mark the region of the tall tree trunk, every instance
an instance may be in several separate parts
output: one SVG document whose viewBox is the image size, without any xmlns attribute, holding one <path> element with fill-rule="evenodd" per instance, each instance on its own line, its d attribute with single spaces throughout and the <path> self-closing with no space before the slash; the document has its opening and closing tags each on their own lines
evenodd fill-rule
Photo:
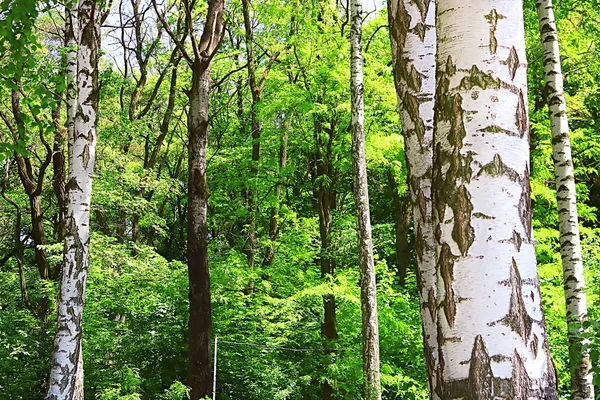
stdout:
<svg viewBox="0 0 600 400">
<path fill-rule="evenodd" d="M 54 133 L 53 156 L 53 174 L 52 181 L 54 189 L 54 193 L 57 201 L 58 215 L 56 227 L 56 238 L 58 242 L 64 241 L 65 231 L 66 199 L 65 176 L 65 152 L 66 130 L 61 126 L 57 126 Z M 59 278 L 55 273 L 55 279 Z"/>
<path fill-rule="evenodd" d="M 178 65 L 182 57 L 180 56 L 171 57 L 173 68 L 171 72 L 171 76 L 169 88 L 169 95 L 167 105 L 160 127 L 160 133 L 156 140 L 155 145 L 148 159 L 145 169 L 153 169 L 157 162 L 158 156 L 169 131 L 169 127 L 174 110 L 177 92 L 177 87 Z"/>
<path fill-rule="evenodd" d="M 90 238 L 89 223 L 92 180 L 95 159 L 96 131 L 98 116 L 99 87 L 98 82 L 98 51 L 100 47 L 100 37 L 101 15 L 99 4 L 92 0 L 81 0 L 78 6 L 78 46 L 77 69 L 78 99 L 73 135 L 69 137 L 69 163 L 68 182 L 66 187 L 68 199 L 67 207 L 63 273 L 58 303 L 58 315 L 50 380 L 46 400 L 72 399 L 79 400 L 83 398 L 82 326 L 82 318 L 85 302 L 85 291 L 89 262 L 89 244 Z"/>
<path fill-rule="evenodd" d="M 191 34 L 195 57 L 190 66 L 192 70 L 192 86 L 188 93 L 190 108 L 188 115 L 188 132 L 189 136 L 188 155 L 188 198 L 187 247 L 190 311 L 188 325 L 189 371 L 187 383 L 191 388 L 190 400 L 196 400 L 212 395 L 211 353 L 211 332 L 212 328 L 210 282 L 208 255 L 207 201 L 209 196 L 206 178 L 206 152 L 209 118 L 210 69 L 213 57 L 220 43 L 219 39 L 222 32 L 222 15 L 224 7 L 224 0 L 209 0 L 206 20 L 203 33 L 199 41 Z M 192 18 L 188 13 L 187 18 Z M 188 8 L 185 12 L 191 12 Z"/>
<path fill-rule="evenodd" d="M 491 0 L 448 0 L 437 4 L 437 79 L 435 108 L 434 215 L 436 237 L 438 244 L 438 330 L 439 354 L 438 375 L 443 399 L 485 399 L 500 398 L 523 399 L 558 399 L 556 375 L 549 351 L 536 266 L 530 199 L 527 96 L 527 79 L 522 2 Z"/>
<path fill-rule="evenodd" d="M 435 0 L 388 0 L 388 13 L 395 83 L 404 137 L 408 182 L 413 210 L 417 272 L 417 279 L 424 340 L 424 351 L 428 375 L 428 382 L 431 399 L 440 399 L 442 395 L 438 388 L 440 383 L 437 371 L 439 367 L 437 330 L 437 285 L 435 255 L 436 245 L 432 217 L 432 174 L 433 154 L 435 71 L 436 36 L 435 21 Z"/>
<path fill-rule="evenodd" d="M 392 169 L 387 170 L 389 186 L 392 193 L 394 212 L 394 217 L 396 262 L 396 266 L 399 286 L 405 287 L 406 282 L 406 278 L 410 261 L 411 246 L 409 242 L 409 234 L 410 224 L 412 217 L 411 203 L 408 194 L 401 196 L 398 191 L 399 186 L 394 176 Z"/>
<path fill-rule="evenodd" d="M 22 227 L 22 216 L 21 207 L 14 201 L 7 196 L 6 191 L 7 182 L 9 178 L 9 163 L 6 163 L 5 175 L 1 185 L 1 194 L 4 199 L 15 208 L 15 225 L 13 233 L 14 247 L 13 254 L 16 260 L 19 276 L 21 296 L 24 305 L 29 309 L 33 311 L 31 303 L 28 296 L 25 273 L 24 272 L 24 247 L 21 239 Z"/>
<path fill-rule="evenodd" d="M 362 340 L 363 374 L 364 382 L 364 400 L 381 400 L 380 364 L 376 280 L 374 264 L 366 162 L 364 122 L 364 96 L 362 50 L 362 9 L 361 0 L 351 0 L 351 7 L 351 102 L 352 162 L 354 181 L 353 189 L 357 221 L 357 229 L 361 284 Z"/>
<path fill-rule="evenodd" d="M 269 225 L 269 243 L 263 261 L 263 266 L 270 266 L 273 260 L 275 253 L 275 242 L 277 238 L 279 230 L 279 213 L 281 196 L 281 192 L 283 181 L 283 172 L 287 164 L 287 152 L 288 134 L 290 127 L 290 122 L 289 119 L 285 121 L 282 135 L 280 139 L 279 160 L 279 179 L 276 185 L 276 205 L 272 207 Z"/>
<path fill-rule="evenodd" d="M 18 169 L 18 173 L 24 190 L 28 197 L 30 204 L 31 230 L 31 234 L 35 247 L 35 260 L 41 280 L 45 280 L 50 278 L 50 274 L 46 251 L 41 246 L 46 245 L 45 234 L 43 220 L 43 213 L 41 205 L 41 195 L 45 173 L 46 169 L 50 162 L 52 157 L 52 151 L 42 134 L 40 138 L 43 142 L 46 152 L 45 158 L 39 168 L 37 177 L 33 174 L 33 169 L 30 158 L 19 154 L 15 152 L 14 155 Z M 25 124 L 21 116 L 20 99 L 20 92 L 13 89 L 11 95 L 11 105 L 14 118 L 19 129 L 19 133 L 15 132 L 15 137 L 20 137 L 25 134 L 26 130 Z M 40 319 L 44 320 L 47 311 L 48 299 L 44 296 L 41 302 Z"/>
<path fill-rule="evenodd" d="M 542 43 L 544 51 L 544 68 L 548 107 L 551 124 L 554 167 L 556 180 L 561 252 L 564 278 L 570 356 L 572 400 L 594 400 L 593 376 L 591 369 L 589 350 L 583 349 L 587 343 L 581 338 L 584 331 L 583 324 L 587 319 L 587 305 L 578 220 L 574 171 L 572 159 L 566 103 L 564 93 L 558 35 L 551 0 L 536 0 Z"/>
<path fill-rule="evenodd" d="M 51 277 L 49 264 L 46 252 L 41 246 L 46 245 L 46 240 L 43 221 L 43 213 L 41 199 L 40 195 L 29 195 L 30 205 L 30 214 L 32 227 L 31 234 L 35 247 L 35 261 L 38 267 L 41 280 L 49 280 Z M 38 315 L 41 320 L 45 321 L 49 311 L 50 300 L 45 292 L 40 301 Z"/>
<path fill-rule="evenodd" d="M 332 122 L 330 130 L 324 129 L 322 122 L 318 120 L 315 123 L 316 155 L 316 174 L 315 178 L 316 184 L 316 206 L 319 219 L 320 247 L 319 261 L 321 272 L 321 278 L 327 281 L 332 281 L 335 273 L 336 263 L 331 244 L 332 214 L 335 207 L 334 175 L 332 159 L 332 150 L 333 134 L 335 127 Z M 321 325 L 321 335 L 323 336 L 325 349 L 328 353 L 331 342 L 338 339 L 336 315 L 336 300 L 333 292 L 323 295 L 324 316 Z M 327 379 L 321 384 L 321 399 L 326 400 L 333 400 L 333 388 Z"/>
<path fill-rule="evenodd" d="M 67 139 L 74 137 L 75 119 L 77 107 L 77 37 L 78 33 L 77 18 L 77 4 L 75 0 L 72 3 L 65 6 L 65 29 L 66 63 L 66 78 L 67 83 L 66 94 L 66 138 L 63 129 L 56 129 L 53 152 L 53 163 L 54 173 L 53 182 L 57 199 L 57 204 L 59 208 L 58 240 L 63 242 L 66 232 L 65 221 L 66 211 L 67 213 L 65 179 L 65 153 L 64 144 Z M 59 275 L 55 277 L 59 280 Z"/>
<path fill-rule="evenodd" d="M 192 388 L 192 398 L 197 399 L 212 394 L 212 378 L 210 362 L 210 337 L 212 325 L 211 311 L 210 280 L 208 262 L 207 204 L 208 194 L 206 179 L 206 147 L 208 131 L 208 117 L 210 78 L 210 67 L 202 68 L 199 61 L 194 66 L 192 80 L 192 87 L 189 94 L 190 102 L 190 111 L 188 115 L 189 146 L 188 165 L 189 170 L 188 183 L 188 250 L 187 248 L 190 290 L 189 294 L 190 312 L 188 329 L 189 349 L 189 372 L 188 383 Z"/>
<path fill-rule="evenodd" d="M 43 222 L 43 213 L 41 201 L 41 197 L 38 195 L 29 195 L 30 204 L 31 228 L 32 228 L 31 233 L 32 238 L 35 245 L 35 259 L 39 269 L 41 279 L 47 279 L 50 277 L 49 266 L 45 250 L 39 247 L 46 244 L 46 240 Z"/>
<path fill-rule="evenodd" d="M 256 248 L 255 218 L 258 212 L 256 204 L 258 167 L 260 159 L 261 137 L 261 130 L 262 128 L 257 116 L 257 105 L 260 100 L 261 94 L 261 90 L 258 86 L 256 78 L 256 68 L 253 47 L 253 34 L 252 23 L 250 15 L 250 0 L 243 0 L 242 3 L 244 20 L 247 62 L 248 76 L 252 99 L 252 103 L 250 108 L 252 148 L 250 170 L 250 186 L 247 190 L 248 220 L 248 231 L 246 241 L 245 250 L 250 268 L 254 268 L 254 260 Z"/>
<path fill-rule="evenodd" d="M 272 54 L 259 80 L 257 79 L 256 72 L 257 61 L 254 54 L 254 39 L 252 21 L 250 13 L 250 0 L 242 0 L 242 5 L 244 21 L 247 62 L 248 78 L 252 100 L 250 111 L 251 121 L 252 155 L 250 167 L 250 178 L 251 182 L 250 186 L 247 190 L 246 197 L 249 215 L 248 226 L 248 231 L 246 241 L 245 250 L 250 268 L 254 267 L 254 261 L 257 244 L 256 235 L 256 218 L 258 214 L 258 206 L 256 203 L 258 195 L 258 170 L 260 158 L 262 126 L 257 114 L 257 106 L 260 101 L 265 82 L 275 59 L 279 56 L 280 52 L 277 51 Z"/>
</svg>

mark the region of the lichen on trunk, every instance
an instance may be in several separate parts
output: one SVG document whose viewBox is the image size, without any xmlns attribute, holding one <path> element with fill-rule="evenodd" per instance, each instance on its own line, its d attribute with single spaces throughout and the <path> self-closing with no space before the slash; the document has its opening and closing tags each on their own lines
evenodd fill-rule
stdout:
<svg viewBox="0 0 600 400">
<path fill-rule="evenodd" d="M 75 116 L 74 125 L 69 137 L 69 168 L 66 189 L 68 198 L 65 231 L 64 261 L 60 292 L 58 302 L 58 315 L 57 328 L 54 341 L 54 350 L 48 390 L 46 398 L 52 400 L 79 400 L 83 398 L 82 318 L 85 302 L 85 292 L 89 262 L 89 244 L 90 240 L 89 219 L 93 170 L 94 170 L 99 91 L 98 78 L 98 51 L 100 47 L 100 32 L 101 20 L 100 5 L 92 0 L 80 0 L 77 11 L 78 31 L 77 86 L 77 112 Z"/>
<path fill-rule="evenodd" d="M 483 399 L 500 398 L 557 399 L 556 376 L 549 352 L 540 295 L 531 225 L 526 70 L 522 2 L 489 0 L 467 1 L 449 0 L 437 5 L 437 59 L 433 188 L 435 233 L 437 242 L 438 279 L 439 379 L 443 399 Z"/>
<path fill-rule="evenodd" d="M 403 132 L 407 170 L 407 176 L 414 222 L 418 288 L 424 340 L 424 347 L 430 393 L 432 399 L 440 399 L 438 372 L 439 368 L 437 334 L 437 301 L 435 247 L 436 246 L 432 221 L 432 200 L 431 196 L 433 148 L 436 37 L 435 18 L 436 0 L 388 0 L 388 14 L 394 76 Z"/>
</svg>

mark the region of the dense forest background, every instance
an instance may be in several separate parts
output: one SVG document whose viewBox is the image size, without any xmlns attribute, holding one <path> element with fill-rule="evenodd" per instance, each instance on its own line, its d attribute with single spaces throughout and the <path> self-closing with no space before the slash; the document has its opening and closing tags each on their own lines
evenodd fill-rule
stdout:
<svg viewBox="0 0 600 400">
<path fill-rule="evenodd" d="M 207 163 L 209 250 L 214 335 L 218 337 L 217 399 L 316 399 L 325 380 L 339 399 L 360 399 L 362 382 L 360 294 L 351 162 L 348 7 L 343 1 L 256 1 L 249 5 L 250 31 L 244 23 L 244 7 L 238 0 L 226 3 L 227 32 L 213 61 Z M 85 399 L 182 399 L 187 368 L 188 277 L 186 264 L 187 138 L 188 89 L 191 71 L 156 16 L 166 5 L 133 0 L 115 0 L 104 22 L 102 34 L 100 114 L 92 202 L 90 266 L 84 324 Z M 16 134 L 0 123 L 2 159 L 0 213 L 0 399 L 42 399 L 50 365 L 56 317 L 55 307 L 63 248 L 61 220 L 56 193 L 57 155 L 64 152 L 62 94 L 65 88 L 61 8 L 42 9 L 32 1 L 6 11 L 11 1 L 1 1 L 4 22 L 0 27 L 0 111 L 9 115 L 14 104 L 10 90 L 19 86 L 24 130 Z M 364 43 L 366 142 L 378 292 L 382 382 L 385 399 L 425 399 L 428 395 L 415 271 L 414 234 L 410 224 L 404 151 L 395 92 L 385 6 L 368 14 L 364 24 Z M 596 369 L 596 393 L 600 392 L 600 171 L 600 6 L 597 1 L 561 0 L 555 5 L 570 121 L 589 308 L 591 357 Z M 533 0 L 524 3 L 529 71 L 529 92 L 532 201 L 538 266 L 550 348 L 557 369 L 561 393 L 567 398 L 570 382 L 568 346 L 554 174 L 538 21 Z M 335 337 L 323 339 L 323 298 L 335 298 Z M 165 16 L 174 33 L 183 22 L 172 4 Z M 5 29 L 7 21 L 32 27 L 15 36 Z M 322 274 L 322 259 L 329 260 L 332 273 Z M 18 57 L 9 51 L 20 41 L 23 50 Z M 18 174 L 18 162 L 24 162 L 27 180 Z M 197 2 L 197 16 L 206 14 L 205 3 Z"/>
</svg>

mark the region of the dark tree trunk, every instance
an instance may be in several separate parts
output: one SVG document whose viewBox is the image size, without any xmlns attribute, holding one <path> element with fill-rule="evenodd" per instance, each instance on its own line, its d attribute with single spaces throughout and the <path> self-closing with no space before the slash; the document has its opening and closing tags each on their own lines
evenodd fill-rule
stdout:
<svg viewBox="0 0 600 400">
<path fill-rule="evenodd" d="M 65 144 L 67 137 L 65 128 L 60 124 L 60 105 L 54 110 L 53 109 L 52 117 L 55 129 L 54 134 L 53 152 L 52 156 L 53 172 L 53 176 L 52 181 L 58 209 L 56 221 L 55 234 L 57 242 L 63 242 L 65 235 L 66 194 L 65 184 L 66 180 L 65 167 Z M 54 278 L 58 280 L 58 275 L 55 270 Z M 58 98 L 58 104 L 61 105 L 61 98 Z"/>
<path fill-rule="evenodd" d="M 263 261 L 263 266 L 270 266 L 273 260 L 275 253 L 275 242 L 277 238 L 279 230 L 279 212 L 283 177 L 282 175 L 287 163 L 287 153 L 288 133 L 290 125 L 289 121 L 285 121 L 284 131 L 280 140 L 279 165 L 279 181 L 276 186 L 276 195 L 277 201 L 275 206 L 271 210 L 271 214 L 269 226 L 269 238 L 270 242 Z"/>
<path fill-rule="evenodd" d="M 335 125 L 333 122 L 330 130 L 325 130 L 322 123 L 319 121 L 315 123 L 316 152 L 316 179 L 319 183 L 316 192 L 317 198 L 316 204 L 319 217 L 319 227 L 321 247 L 319 258 L 322 280 L 332 280 L 335 273 L 336 264 L 331 245 L 332 213 L 336 206 L 334 186 L 334 171 L 332 159 L 332 144 Z M 326 351 L 330 346 L 331 342 L 338 339 L 336 316 L 336 300 L 333 292 L 323 296 L 324 314 L 321 330 Z M 321 386 L 321 399 L 326 400 L 333 399 L 333 388 L 326 379 Z M 328 135 L 325 141 L 322 136 L 325 131 Z M 324 370 L 327 365 L 323 365 Z"/>
<path fill-rule="evenodd" d="M 5 192 L 9 174 L 9 170 L 7 166 L 5 178 L 2 182 L 1 191 L 2 197 L 15 208 L 15 224 L 13 237 L 14 243 L 14 250 L 2 260 L 2 265 L 12 256 L 14 256 L 16 260 L 18 269 L 22 301 L 28 309 L 33 310 L 28 295 L 23 264 L 24 254 L 24 247 L 21 240 L 22 224 L 22 213 L 19 205 L 7 196 Z"/>
<path fill-rule="evenodd" d="M 212 326 L 211 311 L 210 280 L 208 262 L 207 223 L 206 217 L 208 193 L 206 181 L 206 147 L 208 131 L 208 95 L 210 80 L 210 68 L 202 68 L 199 61 L 193 65 L 192 88 L 189 94 L 190 102 L 190 112 L 188 118 L 189 142 L 189 151 L 188 166 L 189 170 L 188 185 L 188 223 L 187 227 L 188 241 L 188 269 L 190 289 L 189 293 L 190 311 L 188 328 L 189 356 L 189 372 L 188 383 L 192 388 L 191 399 L 198 399 L 210 395 L 212 391 L 212 378 L 210 360 L 211 330 Z"/>
<path fill-rule="evenodd" d="M 206 177 L 206 151 L 209 121 L 208 113 L 209 109 L 210 71 L 212 60 L 219 46 L 222 32 L 222 15 L 224 7 L 224 0 L 209 0 L 204 30 L 201 37 L 197 39 L 194 24 L 187 24 L 188 33 L 192 43 L 193 55 L 186 53 L 184 42 L 168 31 L 191 68 L 192 74 L 191 88 L 187 93 L 190 103 L 188 118 L 188 157 L 187 248 L 189 291 L 188 295 L 190 308 L 188 326 L 189 366 L 187 385 L 191 387 L 190 400 L 196 400 L 212 395 L 211 346 L 210 338 L 212 327 L 210 282 L 208 255 L 207 201 L 209 196 Z M 192 19 L 190 4 L 184 1 L 184 7 L 187 21 Z M 168 26 L 164 16 L 158 10 L 155 1 L 153 4 L 164 27 Z"/>
<path fill-rule="evenodd" d="M 393 199 L 395 234 L 395 261 L 399 285 L 404 287 L 406 282 L 406 277 L 410 261 L 411 246 L 409 240 L 409 232 L 412 216 L 410 199 L 408 195 L 402 196 L 398 193 L 398 183 L 395 178 L 392 171 L 388 169 L 388 180 Z"/>
</svg>

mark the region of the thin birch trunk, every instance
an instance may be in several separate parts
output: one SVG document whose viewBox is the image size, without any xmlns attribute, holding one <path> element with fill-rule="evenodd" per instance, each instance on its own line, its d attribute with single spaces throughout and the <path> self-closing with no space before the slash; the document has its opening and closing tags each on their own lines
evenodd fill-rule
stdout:
<svg viewBox="0 0 600 400">
<path fill-rule="evenodd" d="M 357 220 L 357 229 L 361 284 L 362 340 L 363 373 L 364 385 L 364 400 L 381 400 L 380 362 L 376 283 L 376 278 L 374 264 L 367 175 L 365 145 L 364 118 L 364 96 L 362 50 L 362 7 L 361 0 L 351 0 L 351 28 L 350 32 L 351 48 L 351 105 L 352 159 L 354 182 L 353 188 Z"/>
<path fill-rule="evenodd" d="M 548 107 L 551 124 L 553 157 L 554 161 L 558 203 L 560 240 L 566 302 L 567 321 L 569 328 L 568 334 L 570 354 L 572 400 L 594 400 L 594 391 L 589 349 L 584 349 L 588 343 L 581 337 L 584 332 L 583 323 L 588 319 L 584 275 L 579 232 L 574 169 L 572 159 L 566 102 L 564 92 L 558 35 L 551 0 L 538 0 L 536 4 L 538 13 L 542 44 L 544 51 L 544 67 Z"/>
<path fill-rule="evenodd" d="M 77 111 L 72 132 L 69 138 L 69 170 L 67 187 L 67 207 L 63 273 L 59 298 L 57 327 L 54 343 L 54 351 L 48 391 L 45 399 L 60 400 L 58 399 L 78 400 L 83 398 L 83 368 L 81 343 L 82 331 L 82 318 L 85 301 L 85 291 L 89 261 L 89 244 L 90 238 L 89 221 L 92 179 L 95 157 L 96 133 L 99 91 L 98 80 L 98 52 L 100 45 L 101 14 L 99 5 L 94 0 L 81 0 L 77 9 L 79 27 L 78 32 L 77 79 L 78 90 Z"/>
<path fill-rule="evenodd" d="M 433 154 L 435 71 L 436 55 L 435 0 L 388 0 L 388 13 L 394 74 L 404 138 L 408 181 L 413 211 L 418 285 L 424 342 L 424 349 L 430 394 L 431 399 L 440 399 L 442 395 L 438 388 L 440 384 L 437 372 L 439 366 L 437 328 L 437 270 L 435 260 L 436 245 L 432 217 L 432 174 Z"/>
<path fill-rule="evenodd" d="M 435 119 L 435 147 L 433 187 L 435 232 L 438 243 L 438 323 L 439 359 L 438 374 L 442 399 L 558 399 L 556 375 L 549 351 L 536 266 L 530 199 L 527 97 L 527 79 L 522 2 L 503 0 L 448 0 L 437 4 L 437 77 Z"/>
</svg>

